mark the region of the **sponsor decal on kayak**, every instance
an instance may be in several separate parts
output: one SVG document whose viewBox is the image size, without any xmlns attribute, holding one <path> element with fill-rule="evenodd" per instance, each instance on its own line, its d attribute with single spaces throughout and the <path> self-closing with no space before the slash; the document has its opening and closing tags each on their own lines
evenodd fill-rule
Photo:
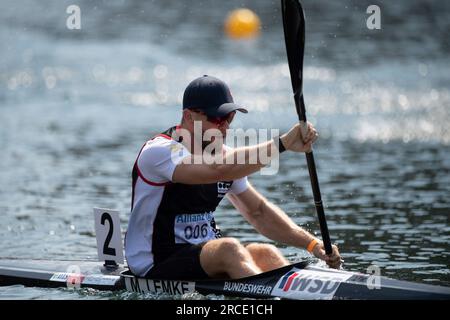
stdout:
<svg viewBox="0 0 450 320">
<path fill-rule="evenodd" d="M 224 284 L 223 290 L 227 292 L 237 292 L 255 294 L 262 295 L 266 295 L 264 296 L 270 295 L 271 292 L 273 288 L 272 286 L 261 285 L 257 284 L 246 283 L 234 282 L 227 282 L 227 280 Z"/>
<path fill-rule="evenodd" d="M 51 276 L 50 281 L 61 282 L 67 282 L 67 280 L 71 274 L 69 273 L 54 273 L 52 277 Z"/>
<path fill-rule="evenodd" d="M 327 300 L 332 299 L 340 284 L 350 278 L 352 274 L 346 273 L 332 273 L 325 271 L 302 269 L 298 269 L 294 268 L 279 279 L 272 293 L 272 295 L 294 299 L 323 299 Z"/>
<path fill-rule="evenodd" d="M 86 277 L 82 274 L 78 273 L 64 273 L 60 272 L 62 273 L 55 273 L 50 279 L 50 281 L 61 282 L 65 282 L 67 285 L 67 287 L 74 288 L 79 288 L 80 286 L 83 282 L 85 278 Z"/>
<path fill-rule="evenodd" d="M 117 282 L 119 278 L 118 276 L 100 275 L 87 275 L 71 273 L 64 273 L 54 273 L 50 280 L 50 281 L 61 282 L 65 282 L 69 284 L 99 285 L 105 285 L 105 286 L 109 285 L 113 286 Z"/>
<path fill-rule="evenodd" d="M 156 294 L 165 293 L 172 295 L 189 293 L 190 292 L 195 292 L 195 282 L 185 281 L 159 280 L 146 279 L 142 278 L 130 277 L 125 277 L 125 285 L 127 290 L 140 293 L 152 293 Z"/>
<path fill-rule="evenodd" d="M 87 285 L 110 285 L 112 286 L 121 278 L 117 276 L 103 275 L 89 275 L 85 276 L 81 283 Z"/>
</svg>

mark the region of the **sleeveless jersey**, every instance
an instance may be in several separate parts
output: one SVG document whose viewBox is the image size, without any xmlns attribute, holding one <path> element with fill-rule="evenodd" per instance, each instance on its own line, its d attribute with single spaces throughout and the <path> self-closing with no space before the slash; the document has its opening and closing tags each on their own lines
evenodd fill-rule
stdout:
<svg viewBox="0 0 450 320">
<path fill-rule="evenodd" d="M 142 148 L 133 167 L 132 178 L 132 204 L 131 215 L 125 239 L 125 252 L 128 265 L 131 271 L 138 276 L 145 276 L 154 264 L 167 258 L 177 246 L 188 244 L 197 244 L 221 237 L 220 231 L 216 225 L 214 217 L 214 213 L 221 200 L 229 191 L 237 195 L 248 188 L 247 177 L 230 181 L 220 181 L 216 183 L 191 185 L 172 182 L 172 176 L 176 166 L 190 153 L 184 145 L 171 138 L 173 132 L 178 127 L 172 127 L 147 142 Z"/>
</svg>

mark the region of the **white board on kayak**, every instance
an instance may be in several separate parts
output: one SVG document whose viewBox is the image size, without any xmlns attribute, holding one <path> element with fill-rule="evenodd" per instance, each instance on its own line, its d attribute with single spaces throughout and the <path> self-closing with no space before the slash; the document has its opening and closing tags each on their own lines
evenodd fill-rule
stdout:
<svg viewBox="0 0 450 320">
<path fill-rule="evenodd" d="M 114 261 L 118 264 L 123 264 L 124 262 L 123 248 L 121 234 L 119 212 L 115 210 L 102 208 L 94 208 L 95 230 L 97 243 L 98 257 L 100 261 Z"/>
</svg>

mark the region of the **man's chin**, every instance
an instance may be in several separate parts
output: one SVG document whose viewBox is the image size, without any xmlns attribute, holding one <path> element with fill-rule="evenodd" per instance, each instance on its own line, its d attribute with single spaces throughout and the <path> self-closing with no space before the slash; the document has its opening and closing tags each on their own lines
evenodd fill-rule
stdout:
<svg viewBox="0 0 450 320">
<path fill-rule="evenodd" d="M 214 143 L 214 149 L 221 148 L 222 148 L 224 144 L 222 139 L 222 141 L 218 142 L 214 141 L 203 141 L 202 144 L 202 149 L 205 150 L 205 148 Z"/>
</svg>

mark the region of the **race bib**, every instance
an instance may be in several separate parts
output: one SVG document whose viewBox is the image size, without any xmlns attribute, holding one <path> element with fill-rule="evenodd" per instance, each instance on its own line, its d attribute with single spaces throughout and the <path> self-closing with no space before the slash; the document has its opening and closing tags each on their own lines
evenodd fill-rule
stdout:
<svg viewBox="0 0 450 320">
<path fill-rule="evenodd" d="M 197 244 L 220 237 L 219 231 L 220 230 L 216 229 L 214 217 L 212 212 L 206 212 L 208 213 L 190 214 L 182 214 L 175 216 L 174 230 L 175 236 L 175 243 L 184 243 Z"/>
</svg>

